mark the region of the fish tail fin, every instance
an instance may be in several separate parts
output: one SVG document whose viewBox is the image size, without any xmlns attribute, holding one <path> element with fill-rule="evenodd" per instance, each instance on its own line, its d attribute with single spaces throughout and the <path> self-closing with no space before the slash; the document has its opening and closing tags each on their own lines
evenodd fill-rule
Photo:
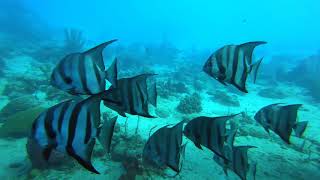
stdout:
<svg viewBox="0 0 320 180">
<path fill-rule="evenodd" d="M 304 132 L 305 131 L 308 124 L 308 121 L 303 121 L 296 123 L 294 127 L 293 128 L 297 137 L 301 138 Z"/>
<path fill-rule="evenodd" d="M 253 82 L 256 83 L 257 76 L 259 68 L 263 59 L 263 56 L 260 60 L 251 65 L 250 66 L 250 72 L 248 73 L 253 72 Z"/>
<path fill-rule="evenodd" d="M 105 75 L 106 79 L 110 82 L 113 87 L 117 87 L 117 77 L 118 73 L 117 64 L 118 61 L 116 57 L 113 62 L 107 70 L 105 71 Z"/>
<path fill-rule="evenodd" d="M 118 40 L 116 39 L 112 40 L 111 40 L 98 45 L 90 49 L 85 52 L 84 51 L 85 56 L 89 56 L 98 66 L 100 69 L 101 70 L 105 70 L 105 67 L 102 54 L 103 49 L 110 44 Z"/>
<path fill-rule="evenodd" d="M 105 120 L 105 121 L 101 127 L 99 129 L 98 139 L 100 143 L 103 147 L 106 152 L 109 153 L 110 153 L 111 142 L 112 140 L 115 124 L 117 120 L 118 116 L 116 116 L 108 120 Z"/>
</svg>

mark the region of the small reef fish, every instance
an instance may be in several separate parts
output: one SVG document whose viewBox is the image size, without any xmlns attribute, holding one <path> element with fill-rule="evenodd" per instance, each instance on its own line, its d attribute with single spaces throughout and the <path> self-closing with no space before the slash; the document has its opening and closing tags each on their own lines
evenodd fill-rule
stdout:
<svg viewBox="0 0 320 180">
<path fill-rule="evenodd" d="M 232 131 L 228 132 L 226 126 L 227 121 L 232 119 L 233 118 L 239 114 L 235 114 L 235 115 L 215 117 L 206 117 L 202 116 L 195 118 L 188 122 L 184 129 L 184 135 L 194 143 L 197 148 L 202 149 L 201 145 L 209 149 L 217 155 L 222 158 L 226 159 L 226 157 L 224 157 L 224 148 L 225 144 L 229 142 L 229 138 L 233 138 L 233 134 L 231 133 Z"/>
<path fill-rule="evenodd" d="M 120 116 L 126 117 L 125 112 L 133 115 L 137 115 L 145 117 L 154 118 L 154 116 L 150 115 L 149 108 L 148 104 L 150 104 L 156 107 L 157 101 L 157 96 L 156 83 L 152 83 L 148 84 L 147 81 L 148 78 L 156 74 L 142 74 L 132 77 L 119 79 L 117 83 L 117 87 L 112 87 L 108 89 L 104 100 L 104 104 L 111 109 L 115 110 Z"/>
<path fill-rule="evenodd" d="M 214 161 L 218 163 L 221 167 L 222 166 L 225 173 L 227 176 L 227 169 L 231 170 L 235 173 L 243 180 L 249 179 L 248 178 L 248 176 L 255 180 L 256 168 L 256 163 L 250 164 L 248 162 L 248 150 L 251 148 L 255 148 L 255 146 L 233 146 L 235 147 L 225 149 L 224 156 L 228 159 L 226 160 L 216 155 L 214 155 Z"/>
<path fill-rule="evenodd" d="M 32 126 L 31 134 L 29 138 L 37 143 L 41 149 L 43 157 L 47 161 L 49 158 L 52 150 L 56 150 L 72 157 L 80 163 L 84 167 L 91 172 L 99 174 L 99 173 L 93 166 L 91 162 L 91 156 L 95 144 L 95 140 L 97 137 L 107 152 L 111 151 L 109 150 L 113 132 L 117 117 L 110 119 L 112 120 L 105 121 L 102 125 L 100 117 L 100 105 L 101 99 L 105 93 L 104 91 L 103 93 L 91 96 L 89 98 L 82 100 L 68 100 L 58 104 L 48 109 L 44 112 L 40 114 L 38 118 L 34 122 Z"/>
<path fill-rule="evenodd" d="M 294 130 L 297 137 L 302 137 L 303 134 L 306 129 L 308 122 L 306 121 L 297 122 L 297 118 L 298 110 L 302 105 L 303 104 L 297 104 L 285 105 L 281 103 L 276 103 L 278 104 L 272 104 L 262 108 L 255 114 L 254 118 L 269 134 L 269 129 L 270 129 L 276 133 L 282 140 L 289 144 L 290 144 L 290 138 L 292 131 L 293 130 Z"/>
<path fill-rule="evenodd" d="M 219 49 L 210 56 L 203 67 L 203 71 L 210 76 L 214 78 L 224 85 L 227 83 L 234 85 L 238 89 L 243 92 L 248 93 L 246 86 L 247 77 L 249 73 L 253 72 L 254 76 L 254 82 L 256 81 L 257 73 L 260 65 L 263 58 L 253 64 L 252 61 L 252 57 L 253 51 L 255 47 L 267 43 L 262 41 L 258 41 L 256 42 L 250 42 L 239 45 L 226 45 Z"/>
<path fill-rule="evenodd" d="M 228 175 L 227 170 L 229 169 L 231 170 L 239 176 L 242 180 L 246 180 L 249 174 L 251 178 L 255 180 L 256 168 L 256 163 L 250 164 L 248 162 L 248 150 L 251 148 L 257 148 L 254 146 L 234 146 L 234 142 L 237 131 L 237 128 L 230 130 L 230 139 L 229 137 L 228 142 L 224 147 L 223 156 L 227 159 L 224 159 L 214 154 L 213 158 L 215 162 L 219 164 L 223 169 L 225 174 Z"/>
<path fill-rule="evenodd" d="M 144 147 L 143 152 L 143 159 L 144 163 L 157 167 L 163 168 L 167 166 L 171 168 L 174 171 L 178 173 L 181 171 L 182 163 L 184 155 L 186 144 L 182 144 L 183 126 L 183 121 L 170 128 L 168 125 L 161 128 L 151 135 Z"/>
<path fill-rule="evenodd" d="M 53 70 L 51 77 L 51 85 L 57 88 L 69 93 L 73 95 L 91 95 L 100 93 L 104 91 L 106 87 L 106 79 L 113 85 L 111 86 L 116 86 L 117 78 L 117 60 L 116 58 L 107 71 L 105 70 L 105 66 L 102 54 L 103 49 L 110 44 L 117 40 L 112 40 L 101 44 L 87 51 L 80 53 L 73 53 L 66 56 L 61 60 Z"/>
</svg>

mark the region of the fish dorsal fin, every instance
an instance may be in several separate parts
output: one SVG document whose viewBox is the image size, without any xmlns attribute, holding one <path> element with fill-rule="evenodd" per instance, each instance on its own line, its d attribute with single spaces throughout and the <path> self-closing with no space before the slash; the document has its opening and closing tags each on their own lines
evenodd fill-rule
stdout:
<svg viewBox="0 0 320 180">
<path fill-rule="evenodd" d="M 252 64 L 252 57 L 253 51 L 255 47 L 263 44 L 266 44 L 266 42 L 262 41 L 257 41 L 253 42 L 248 42 L 237 46 L 242 50 L 243 50 L 247 61 L 247 64 L 250 64 L 248 65 Z"/>
<path fill-rule="evenodd" d="M 100 143 L 103 147 L 106 152 L 109 153 L 110 153 L 111 142 L 112 140 L 115 124 L 117 120 L 118 116 L 115 116 L 109 120 L 105 120 L 105 121 L 102 126 L 99 132 L 98 138 Z"/>
<path fill-rule="evenodd" d="M 118 40 L 114 39 L 103 43 L 93 48 L 88 50 L 83 53 L 82 54 L 86 57 L 91 58 L 97 65 L 101 71 L 105 71 L 105 67 L 103 58 L 102 53 L 103 49 L 110 44 Z"/>
<path fill-rule="evenodd" d="M 94 167 L 91 162 L 91 158 L 93 150 L 95 144 L 95 140 L 93 139 L 92 139 L 88 142 L 89 143 L 85 145 L 86 147 L 81 150 L 83 151 L 81 151 L 78 149 L 74 150 L 72 146 L 68 146 L 66 149 L 69 155 L 72 157 L 80 164 L 85 168 L 90 171 L 97 174 L 100 174 Z"/>
<path fill-rule="evenodd" d="M 117 61 L 118 61 L 116 57 L 113 62 L 110 66 L 106 72 L 105 70 L 105 76 L 108 81 L 112 84 L 112 86 L 116 88 L 117 86 L 117 81 L 118 83 L 117 78 L 118 72 L 117 65 Z"/>
</svg>

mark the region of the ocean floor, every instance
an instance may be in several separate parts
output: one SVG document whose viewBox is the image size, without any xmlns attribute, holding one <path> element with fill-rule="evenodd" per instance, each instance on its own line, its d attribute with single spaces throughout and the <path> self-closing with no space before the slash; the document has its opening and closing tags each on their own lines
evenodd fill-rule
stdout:
<svg viewBox="0 0 320 180">
<path fill-rule="evenodd" d="M 97 175 L 90 173 L 72 160 L 68 163 L 63 162 L 57 167 L 41 170 L 34 169 L 30 173 L 17 176 L 23 168 L 28 166 L 26 150 L 26 137 L 8 137 L 0 138 L 0 179 L 7 179 L 120 179 L 129 179 L 131 170 L 136 179 L 166 179 L 173 174 L 168 168 L 161 172 L 153 171 L 147 172 L 137 162 L 141 157 L 143 145 L 149 136 L 150 130 L 154 131 L 163 126 L 176 123 L 184 119 L 190 119 L 197 116 L 215 116 L 228 115 L 241 112 L 245 112 L 248 118 L 239 121 L 239 131 L 236 138 L 236 145 L 250 145 L 258 147 L 249 150 L 249 162 L 257 162 L 256 180 L 289 180 L 293 179 L 298 180 L 302 179 L 315 180 L 320 179 L 320 108 L 319 104 L 313 102 L 311 97 L 307 96 L 305 90 L 288 83 L 269 84 L 263 80 L 254 85 L 248 80 L 249 93 L 244 95 L 239 93 L 235 90 L 217 83 L 203 74 L 198 77 L 198 85 L 203 88 L 195 88 L 192 78 L 187 76 L 178 79 L 169 77 L 172 73 L 170 67 L 154 66 L 153 71 L 159 74 L 158 85 L 170 78 L 175 83 L 182 82 L 187 89 L 165 95 L 166 86 L 159 86 L 158 107 L 154 110 L 158 118 L 153 119 L 131 116 L 127 119 L 119 116 L 115 133 L 113 149 L 111 155 L 102 155 L 100 145 L 96 145 L 92 160 L 94 165 L 102 174 Z M 305 120 L 309 121 L 304 140 L 292 137 L 292 144 L 288 145 L 284 143 L 273 133 L 268 134 L 264 129 L 253 120 L 254 114 L 262 107 L 276 102 L 291 103 L 302 103 L 303 107 L 299 112 L 299 120 Z M 37 90 L 24 89 L 17 93 L 8 95 L 7 86 L 13 83 L 23 88 L 23 84 L 19 84 L 17 77 L 23 76 L 28 81 L 44 82 L 47 77 L 40 69 L 41 64 L 37 64 L 31 57 L 19 57 L 7 59 L 6 77 L 0 77 L 0 110 L 6 106 L 9 102 L 25 93 L 34 97 L 41 104 L 57 104 L 56 94 L 51 96 L 46 92 L 53 92 L 47 88 L 41 88 Z M 171 179 L 240 179 L 232 172 L 228 170 L 228 177 L 224 174 L 223 169 L 212 160 L 213 154 L 207 150 L 199 150 L 189 141 L 186 150 L 185 158 L 181 174 Z M 176 108 L 183 97 L 194 92 L 200 94 L 202 110 L 198 113 L 188 114 L 179 113 Z M 59 94 L 59 98 L 63 99 L 69 96 Z M 102 106 L 103 111 L 111 111 Z M 12 87 L 11 91 L 20 91 Z"/>
</svg>

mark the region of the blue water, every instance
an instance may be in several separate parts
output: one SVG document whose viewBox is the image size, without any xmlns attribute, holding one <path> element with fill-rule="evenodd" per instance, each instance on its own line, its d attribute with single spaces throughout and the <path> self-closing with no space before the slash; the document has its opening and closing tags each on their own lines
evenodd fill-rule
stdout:
<svg viewBox="0 0 320 180">
<path fill-rule="evenodd" d="M 320 122 L 320 83 L 317 75 L 320 70 L 320 10 L 320 2 L 315 0 L 271 0 L 267 1 L 245 0 L 240 1 L 178 0 L 174 1 L 164 0 L 149 1 L 145 0 L 121 0 L 117 1 L 105 0 L 57 0 L 53 1 L 27 0 L 1 0 L 0 5 L 0 130 L 0 177 L 11 179 L 73 179 L 85 177 L 89 179 L 166 179 L 171 172 L 168 168 L 158 173 L 140 165 L 142 148 L 148 137 L 150 129 L 156 125 L 159 127 L 199 116 L 220 116 L 244 111 L 252 120 L 240 121 L 240 132 L 235 143 L 241 145 L 253 145 L 258 147 L 249 151 L 249 162 L 257 162 L 256 179 L 320 179 Z M 158 107 L 154 109 L 157 119 L 139 118 L 130 115 L 127 124 L 125 117 L 119 119 L 115 136 L 114 155 L 101 155 L 101 146 L 96 147 L 93 156 L 93 164 L 102 172 L 100 176 L 92 174 L 73 161 L 66 163 L 60 159 L 52 166 L 42 169 L 29 168 L 30 164 L 25 147 L 30 126 L 38 113 L 42 110 L 73 96 L 52 87 L 49 82 L 52 69 L 65 55 L 75 52 L 81 52 L 110 39 L 119 39 L 104 51 L 105 64 L 110 65 L 113 58 L 119 57 L 119 77 L 126 77 L 145 72 L 157 73 Z M 264 57 L 258 76 L 257 84 L 252 84 L 252 77 L 247 80 L 248 94 L 240 93 L 235 87 L 222 85 L 202 72 L 202 66 L 211 54 L 224 45 L 245 43 L 251 41 L 267 41 L 266 45 L 257 47 L 254 53 L 254 59 Z M 302 139 L 294 137 L 292 145 L 287 145 L 273 133 L 268 133 L 252 119 L 255 113 L 264 106 L 278 102 L 303 104 L 303 108 L 299 111 L 298 119 L 310 121 Z M 189 141 L 186 151 L 185 159 L 181 173 L 172 179 L 240 179 L 230 171 L 228 177 L 224 174 L 223 169 L 212 159 L 212 152 L 199 150 Z M 200 111 L 189 114 L 178 111 L 177 107 L 183 98 L 197 92 L 201 100 L 197 105 L 202 106 Z M 116 113 L 105 107 L 101 106 L 103 112 Z M 135 131 L 138 122 L 139 131 Z"/>
</svg>

